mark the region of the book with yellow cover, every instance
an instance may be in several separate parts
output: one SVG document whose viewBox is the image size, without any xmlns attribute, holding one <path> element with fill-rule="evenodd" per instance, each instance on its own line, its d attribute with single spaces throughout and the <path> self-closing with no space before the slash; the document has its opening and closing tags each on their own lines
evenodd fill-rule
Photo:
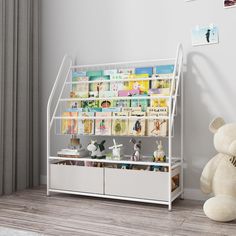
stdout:
<svg viewBox="0 0 236 236">
<path fill-rule="evenodd" d="M 129 84 L 129 90 L 137 90 L 137 89 L 141 91 L 141 93 L 148 93 L 149 87 L 149 82 L 151 81 L 147 80 L 138 80 L 136 81 L 130 81 Z M 150 76 L 147 74 L 141 74 L 135 75 L 137 74 L 131 74 L 133 75 L 129 75 L 129 79 L 135 79 L 147 78 Z"/>
<path fill-rule="evenodd" d="M 63 112 L 62 117 L 73 117 L 73 119 L 62 119 L 61 124 L 61 133 L 64 134 L 77 134 L 78 128 L 78 112 Z"/>
<path fill-rule="evenodd" d="M 151 107 L 168 107 L 169 99 L 167 98 L 157 98 L 159 97 L 155 95 L 151 95 L 151 97 L 155 97 L 154 99 L 150 99 L 151 101 Z"/>
<path fill-rule="evenodd" d="M 94 121 L 93 119 L 89 119 L 89 117 L 91 117 L 95 116 L 95 113 L 93 112 L 80 112 L 79 115 L 79 117 L 83 118 L 87 118 L 85 119 L 79 119 L 78 124 L 78 134 L 83 134 L 90 135 L 94 134 Z"/>
</svg>

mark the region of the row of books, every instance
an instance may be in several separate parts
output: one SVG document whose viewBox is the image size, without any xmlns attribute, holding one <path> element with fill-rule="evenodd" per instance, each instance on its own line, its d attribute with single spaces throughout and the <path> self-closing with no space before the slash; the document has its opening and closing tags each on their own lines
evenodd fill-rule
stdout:
<svg viewBox="0 0 236 236">
<path fill-rule="evenodd" d="M 136 68 L 122 69 L 103 70 L 97 71 L 77 71 L 73 72 L 72 77 L 72 90 L 70 96 L 74 98 L 80 98 L 97 97 L 105 91 L 118 92 L 118 96 L 123 96 L 121 95 L 127 94 L 126 90 L 129 93 L 133 93 L 138 90 L 140 92 L 137 94 L 148 94 L 153 93 L 160 94 L 164 94 L 168 95 L 170 92 L 171 79 L 165 79 L 173 75 L 174 65 L 159 65 L 161 66 Z M 155 80 L 140 80 L 143 78 L 150 78 L 151 76 Z M 89 81 L 96 81 L 93 83 L 86 83 Z M 134 79 L 139 79 L 137 81 Z M 120 80 L 116 82 L 116 80 Z"/>
<path fill-rule="evenodd" d="M 61 133 L 64 134 L 99 135 L 119 135 L 126 136 L 124 135 L 147 136 L 167 136 L 168 130 L 168 120 L 165 118 L 168 114 L 168 108 L 153 108 L 149 107 L 146 112 L 138 111 L 134 109 L 130 111 L 125 110 L 120 112 L 64 112 L 62 117 L 66 117 L 61 121 Z M 154 117 L 151 119 L 143 119 L 146 117 Z M 97 119 L 93 119 L 90 117 L 97 117 Z M 67 117 L 71 117 L 71 119 L 67 119 Z"/>
<path fill-rule="evenodd" d="M 118 95 L 115 92 L 105 91 L 100 96 L 101 99 L 97 100 L 82 101 L 78 101 L 68 102 L 67 107 L 71 111 L 91 111 L 96 112 L 103 111 L 118 112 L 120 108 L 129 107 L 140 107 L 141 110 L 145 112 L 146 111 L 148 107 L 167 107 L 169 99 L 167 98 L 163 98 L 147 99 L 146 100 L 145 95 L 136 95 L 131 99 L 112 99 Z M 140 99 L 135 99 L 135 98 L 139 98 Z"/>
</svg>

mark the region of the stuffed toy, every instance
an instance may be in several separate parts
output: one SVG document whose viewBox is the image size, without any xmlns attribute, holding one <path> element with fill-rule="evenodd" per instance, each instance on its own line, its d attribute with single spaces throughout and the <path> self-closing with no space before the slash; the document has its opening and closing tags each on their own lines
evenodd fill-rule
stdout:
<svg viewBox="0 0 236 236">
<path fill-rule="evenodd" d="M 227 222 L 236 219 L 236 123 L 226 124 L 222 118 L 215 118 L 211 123 L 209 127 L 210 131 L 214 134 L 214 145 L 216 150 L 219 153 L 215 156 L 208 162 L 203 171 L 200 179 L 201 189 L 205 194 L 213 193 L 214 197 L 211 198 L 206 201 L 203 207 L 206 216 L 213 220 L 223 222 Z"/>
</svg>

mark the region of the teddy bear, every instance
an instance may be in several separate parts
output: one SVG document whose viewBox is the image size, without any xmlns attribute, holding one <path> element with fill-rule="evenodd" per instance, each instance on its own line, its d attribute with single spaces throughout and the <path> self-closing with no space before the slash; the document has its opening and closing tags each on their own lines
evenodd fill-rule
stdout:
<svg viewBox="0 0 236 236">
<path fill-rule="evenodd" d="M 207 200 L 204 204 L 203 209 L 207 217 L 213 220 L 222 222 L 226 222 L 231 221 L 236 219 L 236 123 L 226 124 L 225 123 L 223 118 L 218 117 L 213 120 L 209 126 L 210 131 L 214 134 L 214 146 L 218 153 L 207 163 L 203 170 L 200 180 L 201 189 L 204 193 L 208 194 L 213 193 L 213 197 Z"/>
</svg>

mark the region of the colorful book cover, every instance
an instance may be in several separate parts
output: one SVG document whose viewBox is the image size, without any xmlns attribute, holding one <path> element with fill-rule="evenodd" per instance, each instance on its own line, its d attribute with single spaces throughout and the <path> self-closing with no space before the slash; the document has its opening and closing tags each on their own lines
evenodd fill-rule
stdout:
<svg viewBox="0 0 236 236">
<path fill-rule="evenodd" d="M 103 75 L 107 76 L 105 75 L 107 75 L 111 76 L 115 74 L 117 74 L 117 69 L 111 69 L 109 70 L 105 70 L 103 71 Z"/>
<path fill-rule="evenodd" d="M 148 74 L 150 78 L 153 74 L 153 67 L 141 67 L 139 68 L 135 68 L 135 74 Z"/>
<path fill-rule="evenodd" d="M 68 101 L 66 106 L 67 106 L 67 110 L 70 111 L 68 109 L 71 109 L 72 111 L 76 111 L 81 109 L 82 104 L 81 101 Z"/>
<path fill-rule="evenodd" d="M 149 94 L 168 94 L 170 93 L 171 83 L 172 80 L 168 79 L 160 79 L 159 77 L 155 77 L 156 79 L 157 80 L 152 80 L 151 83 L 151 89 L 149 90 Z"/>
<path fill-rule="evenodd" d="M 120 100 L 116 100 L 112 101 L 114 102 L 114 107 L 121 107 L 119 108 L 124 107 L 130 107 L 130 100 L 126 100 L 122 99 Z"/>
<path fill-rule="evenodd" d="M 141 97 L 139 96 L 143 97 L 147 96 L 147 97 L 149 96 L 144 94 L 142 95 L 138 95 L 134 96 L 132 100 L 131 101 L 131 107 L 141 107 L 141 110 L 144 112 L 146 112 L 146 110 L 149 105 L 149 99 L 135 99 L 135 97 Z"/>
<path fill-rule="evenodd" d="M 146 120 L 141 118 L 145 117 L 145 112 L 132 112 L 130 117 L 129 124 L 129 135 L 145 136 L 143 135 L 145 135 L 146 121 Z"/>
<path fill-rule="evenodd" d="M 141 107 L 123 107 L 122 110 L 122 112 L 141 112 Z"/>
<path fill-rule="evenodd" d="M 84 102 L 83 100 L 81 106 L 86 109 L 92 108 L 96 108 L 99 107 L 99 101 L 97 100 L 85 100 Z M 99 97 L 99 93 L 96 91 L 90 91 L 89 94 L 89 98 L 97 98 Z"/>
<path fill-rule="evenodd" d="M 174 65 L 159 65 L 155 67 L 154 72 L 157 74 L 172 74 L 174 71 Z"/>
<path fill-rule="evenodd" d="M 143 93 L 148 93 L 149 87 L 149 80 L 139 80 L 135 81 L 130 81 L 129 84 L 129 90 L 140 90 L 142 94 Z M 141 74 L 139 75 L 131 75 L 130 74 L 129 79 L 134 79 L 138 78 L 139 79 L 143 78 L 147 78 L 150 76 L 147 74 Z"/>
<path fill-rule="evenodd" d="M 136 89 L 132 89 L 134 90 L 119 90 L 118 92 L 118 96 L 121 97 L 133 96 L 138 95 L 140 94 L 140 90 Z"/>
<path fill-rule="evenodd" d="M 102 77 L 103 75 L 103 71 L 101 70 L 97 71 L 87 71 L 86 74 L 87 77 Z"/>
<path fill-rule="evenodd" d="M 75 71 L 73 72 L 72 73 L 72 78 L 75 77 L 86 77 L 87 72 L 85 71 Z"/>
<path fill-rule="evenodd" d="M 118 69 L 118 73 L 129 74 L 130 75 L 131 74 L 135 74 L 135 68 L 126 68 L 122 69 Z"/>
<path fill-rule="evenodd" d="M 109 91 L 110 89 L 110 83 L 105 81 L 109 81 L 110 80 L 110 76 L 91 76 L 90 78 L 89 76 L 89 81 L 94 81 L 98 80 L 101 82 L 90 83 L 89 86 L 89 91 L 92 92 L 92 91 L 95 92 L 100 93 L 102 91 Z"/>
<path fill-rule="evenodd" d="M 63 112 L 62 115 L 62 117 L 73 117 L 73 119 L 62 119 L 61 124 L 61 133 L 64 134 L 77 134 L 78 128 L 78 121 L 77 116 L 78 118 L 78 112 Z"/>
<path fill-rule="evenodd" d="M 150 99 L 151 101 L 151 105 L 149 106 L 154 107 L 167 107 L 168 105 L 169 99 L 167 98 L 158 98 L 158 96 L 152 95 L 150 96 L 153 97 L 157 97 L 154 99 Z"/>
<path fill-rule="evenodd" d="M 104 98 L 104 100 L 99 100 L 99 106 L 102 108 L 109 108 L 113 107 L 114 103 L 113 105 L 113 98 L 116 97 L 117 97 L 117 92 L 111 91 L 101 91 L 99 95 L 100 98 Z"/>
<path fill-rule="evenodd" d="M 72 82 L 85 82 L 85 83 L 74 84 L 72 83 L 72 92 L 74 95 L 74 97 L 81 98 L 86 98 L 88 97 L 89 89 L 89 84 L 87 83 L 86 82 L 88 82 L 89 78 L 87 77 L 83 77 L 73 76 L 72 78 Z"/>
<path fill-rule="evenodd" d="M 165 114 L 161 116 L 167 116 L 168 114 L 168 107 L 148 107 L 147 109 L 147 113 L 154 112 L 161 114 Z"/>
<path fill-rule="evenodd" d="M 78 134 L 93 135 L 94 133 L 94 121 L 93 119 L 89 119 L 89 117 L 92 117 L 96 114 L 93 112 L 81 112 L 83 113 L 79 113 L 79 117 L 85 118 L 87 119 L 79 119 L 78 122 Z"/>
<path fill-rule="evenodd" d="M 107 119 L 105 118 L 113 116 L 112 115 L 112 113 L 110 112 L 97 112 L 96 115 L 96 117 L 100 117 L 102 118 L 96 119 L 95 124 L 95 134 L 98 135 L 111 135 L 111 119 Z M 104 117 L 105 119 L 103 119 Z"/>
<path fill-rule="evenodd" d="M 129 89 L 129 84 L 128 79 L 129 75 L 127 74 L 120 73 L 120 74 L 118 73 L 116 74 L 110 75 L 110 79 L 111 81 L 110 86 L 110 90 L 113 91 L 125 90 Z M 127 80 L 127 82 L 123 81 L 113 82 L 116 80 Z"/>
<path fill-rule="evenodd" d="M 150 136 L 163 136 L 163 137 L 167 136 L 168 132 L 168 120 L 166 119 L 161 119 L 157 118 L 159 119 L 149 119 L 147 122 L 147 135 Z M 161 112 L 163 113 L 155 112 L 150 112 L 146 114 L 149 116 L 157 117 L 166 116 L 167 114 L 167 112 Z"/>
<path fill-rule="evenodd" d="M 125 119 L 120 118 L 118 119 L 113 119 L 112 124 L 112 134 L 115 135 L 128 135 L 128 129 L 129 131 L 128 123 L 129 123 L 128 119 Z M 114 114 L 113 112 L 113 117 L 125 117 L 127 118 L 129 115 L 129 113 L 127 112 L 115 112 Z"/>
</svg>

